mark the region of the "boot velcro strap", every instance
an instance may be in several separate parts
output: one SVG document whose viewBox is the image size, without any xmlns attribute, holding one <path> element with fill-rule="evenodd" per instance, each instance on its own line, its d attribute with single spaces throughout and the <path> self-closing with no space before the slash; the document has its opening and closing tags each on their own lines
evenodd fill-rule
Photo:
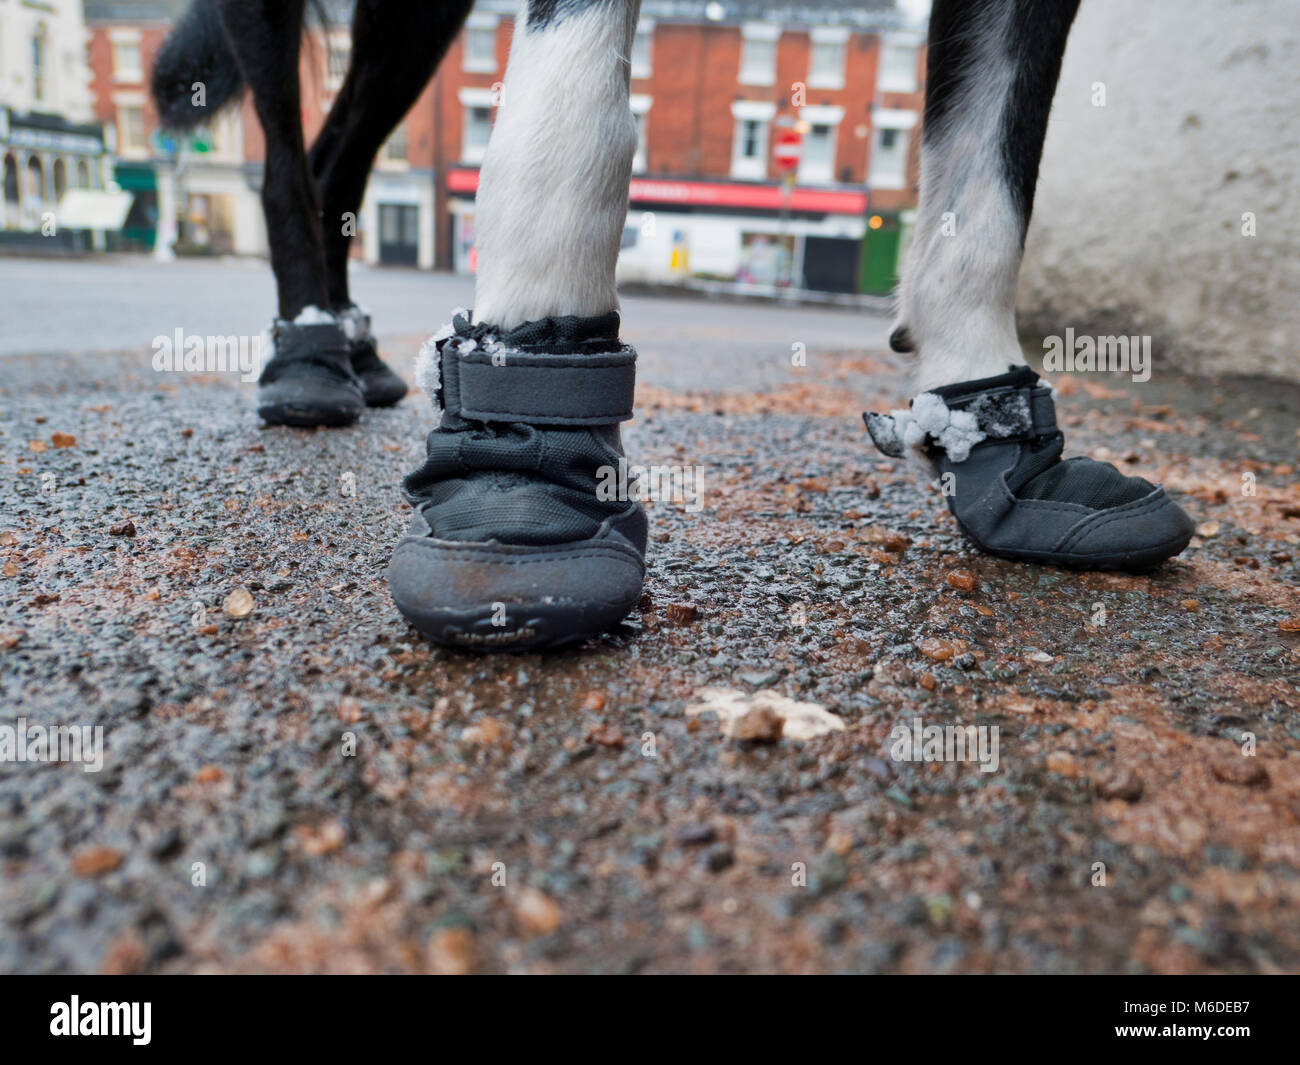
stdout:
<svg viewBox="0 0 1300 1065">
<path fill-rule="evenodd" d="M 632 418 L 635 381 L 635 351 L 626 345 L 616 352 L 597 354 L 553 354 L 528 352 L 502 347 L 489 351 L 480 346 L 462 355 L 454 337 L 441 348 L 440 406 L 467 420 L 552 425 L 589 426 L 615 424 Z"/>
<path fill-rule="evenodd" d="M 1057 426 L 1051 389 L 1040 385 L 1035 387 L 1018 387 L 996 388 L 964 396 L 947 397 L 945 401 L 951 410 L 966 410 L 976 416 L 979 430 L 992 439 L 1034 439 L 1055 431 Z"/>
<path fill-rule="evenodd" d="M 862 417 L 877 449 L 889 457 L 901 457 L 909 447 L 944 448 L 954 461 L 964 461 L 971 447 L 985 440 L 1032 440 L 1055 432 L 1057 427 L 1051 390 L 1044 386 L 1011 385 L 986 389 L 961 395 L 943 395 L 938 392 L 925 393 L 913 400 L 910 409 L 883 415 L 869 412 Z"/>
</svg>

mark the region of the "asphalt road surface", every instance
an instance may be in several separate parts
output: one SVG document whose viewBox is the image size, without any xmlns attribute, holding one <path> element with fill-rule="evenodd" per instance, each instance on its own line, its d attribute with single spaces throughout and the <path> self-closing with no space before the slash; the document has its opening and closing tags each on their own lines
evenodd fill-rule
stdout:
<svg viewBox="0 0 1300 1065">
<path fill-rule="evenodd" d="M 1146 385 L 1109 377 L 1056 380 L 1068 446 L 1166 483 L 1196 517 L 1199 533 L 1186 553 L 1148 577 L 1074 573 L 980 557 L 960 539 L 937 494 L 913 469 L 870 452 L 858 412 L 906 398 L 905 360 L 883 350 L 888 322 L 859 313 L 684 299 L 628 298 L 624 332 L 641 350 L 638 415 L 624 434 L 632 461 L 698 468 L 701 506 L 654 505 L 647 594 L 620 631 L 563 654 L 475 657 L 432 647 L 404 624 L 388 599 L 382 570 L 408 519 L 397 483 L 419 461 L 429 408 L 420 393 L 343 431 L 262 428 L 249 385 L 228 374 L 155 373 L 149 361 L 153 336 L 256 334 L 271 312 L 267 269 L 259 263 L 0 262 L 0 463 L 0 971 L 460 971 L 1279 972 L 1300 967 L 1300 613 L 1297 388 L 1244 379 L 1183 380 L 1161 363 Z M 418 341 L 472 296 L 464 279 L 359 269 L 355 283 L 395 364 L 408 375 Z M 49 763 L 3 745 L 19 728 L 88 727 L 80 762 Z M 962 727 L 972 747 L 937 761 L 899 744 L 929 726 Z"/>
</svg>

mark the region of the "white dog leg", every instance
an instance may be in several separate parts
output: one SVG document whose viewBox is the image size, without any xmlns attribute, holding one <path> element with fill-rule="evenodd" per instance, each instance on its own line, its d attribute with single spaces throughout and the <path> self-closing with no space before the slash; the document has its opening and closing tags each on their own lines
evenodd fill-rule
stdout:
<svg viewBox="0 0 1300 1065">
<path fill-rule="evenodd" d="M 517 18 L 500 106 L 480 175 L 476 214 L 478 265 L 474 319 L 508 330 L 525 322 L 557 315 L 593 316 L 616 310 L 615 267 L 628 206 L 628 186 L 637 135 L 629 104 L 629 58 L 640 0 L 530 0 Z"/>
</svg>

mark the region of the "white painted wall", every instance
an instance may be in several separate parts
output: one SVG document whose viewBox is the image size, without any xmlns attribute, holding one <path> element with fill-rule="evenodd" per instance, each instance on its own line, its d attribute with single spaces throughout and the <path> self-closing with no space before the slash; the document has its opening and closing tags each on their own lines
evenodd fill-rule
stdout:
<svg viewBox="0 0 1300 1065">
<path fill-rule="evenodd" d="M 260 195 L 252 190 L 239 167 L 217 163 L 198 163 L 190 161 L 184 183 L 189 194 L 221 195 L 228 198 L 232 207 L 233 252 L 238 255 L 268 255 L 268 246 Z"/>
<path fill-rule="evenodd" d="M 0 0 L 0 102 L 20 112 L 35 110 L 58 113 L 75 122 L 89 121 L 93 118 L 86 50 L 87 37 L 81 0 Z M 44 41 L 44 84 L 41 98 L 36 98 L 32 59 L 32 37 L 40 32 Z"/>
<path fill-rule="evenodd" d="M 1203 372 L 1267 373 L 1300 379 L 1300 44 L 1300 2 L 1288 0 L 1085 0 L 1070 40 L 1049 130 L 1019 299 L 1022 327 L 1050 334 L 1072 324 L 1080 333 L 1152 333 L 1157 369 L 1162 359 Z M 1242 236 L 1243 214 L 1255 215 L 1257 236 Z M 1094 83 L 1105 83 L 1106 106 L 1093 106 Z"/>
</svg>

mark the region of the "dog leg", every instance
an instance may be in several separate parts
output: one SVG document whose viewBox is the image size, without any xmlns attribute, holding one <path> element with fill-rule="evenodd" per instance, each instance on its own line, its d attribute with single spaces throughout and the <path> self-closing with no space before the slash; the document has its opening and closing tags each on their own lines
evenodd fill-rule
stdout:
<svg viewBox="0 0 1300 1065">
<path fill-rule="evenodd" d="M 635 125 L 629 107 L 629 56 L 640 0 L 530 0 L 525 17 L 517 20 L 501 105 L 480 174 L 476 215 L 478 263 L 475 317 L 507 328 L 554 315 L 593 316 L 616 310 L 615 271 L 621 233 L 627 218 L 628 186 L 635 147 Z"/>
<path fill-rule="evenodd" d="M 383 0 L 363 0 L 355 6 L 352 29 L 352 54 L 349 69 L 338 95 L 309 153 L 309 165 L 319 188 L 329 307 L 340 319 L 348 336 L 352 370 L 360 380 L 367 407 L 395 405 L 407 392 L 406 383 L 381 360 L 368 315 L 353 303 L 349 292 L 348 269 L 352 227 L 346 223 L 358 214 L 377 152 L 424 90 L 472 6 L 472 0 L 453 0 L 437 4 L 397 4 Z"/>
<path fill-rule="evenodd" d="M 347 271 L 352 229 L 343 222 L 359 211 L 369 175 L 378 151 L 424 90 L 472 7 L 472 0 L 455 0 L 434 4 L 399 5 L 384 0 L 362 0 L 355 7 L 352 28 L 352 54 L 350 67 L 336 99 L 309 153 L 309 164 L 320 191 L 330 306 L 338 308 L 351 306 Z"/>
<path fill-rule="evenodd" d="M 874 442 L 886 454 L 899 455 L 912 446 L 931 459 L 961 530 L 981 549 L 1009 558 L 1088 568 L 1145 569 L 1183 550 L 1194 528 L 1188 516 L 1157 486 L 1086 458 L 1062 459 L 1063 435 L 1056 425 L 1053 396 L 1024 362 L 1015 325 L 1016 286 L 1051 102 L 1077 0 L 936 0 L 932 13 L 922 152 L 922 188 L 917 223 L 901 290 L 902 319 L 891 340 L 893 347 L 917 351 L 920 393 L 906 411 L 865 416 Z"/>
<path fill-rule="evenodd" d="M 635 353 L 620 341 L 614 273 L 627 204 L 635 136 L 628 98 L 630 47 L 639 8 L 638 0 L 531 0 L 515 26 L 503 97 L 481 172 L 477 203 L 478 271 L 475 312 L 459 314 L 422 351 L 418 376 L 435 403 L 440 424 L 428 437 L 426 463 L 403 483 L 416 512 L 410 532 L 395 551 L 387 576 L 396 605 L 413 625 L 437 642 L 473 649 L 537 649 L 590 637 L 616 624 L 635 606 L 642 587 L 647 528 L 645 510 L 618 480 L 627 469 L 617 426 L 632 415 Z"/>
<path fill-rule="evenodd" d="M 1003 373 L 1009 365 L 1022 362 L 1015 326 L 1014 302 L 1024 238 L 1031 210 L 1046 124 L 1069 28 L 1079 0 L 936 0 L 931 17 L 926 97 L 921 153 L 921 193 L 915 229 L 900 288 L 902 318 L 893 343 L 919 352 L 918 384 L 921 389 Z"/>
</svg>

